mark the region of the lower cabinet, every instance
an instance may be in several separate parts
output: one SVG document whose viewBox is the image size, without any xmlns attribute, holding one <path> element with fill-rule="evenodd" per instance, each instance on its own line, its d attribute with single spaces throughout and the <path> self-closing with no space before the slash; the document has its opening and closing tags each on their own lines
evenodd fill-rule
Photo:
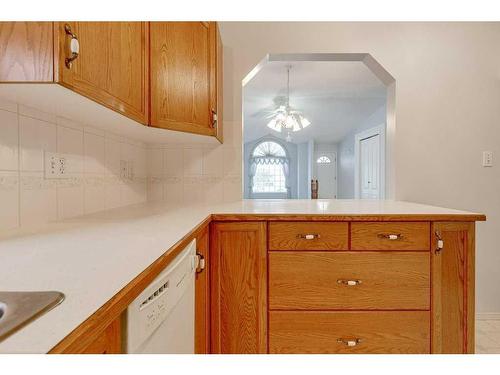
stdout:
<svg viewBox="0 0 500 375">
<path fill-rule="evenodd" d="M 117 318 L 102 332 L 84 349 L 79 354 L 121 354 L 121 323 L 120 318 Z"/>
<path fill-rule="evenodd" d="M 235 354 L 267 353 L 267 271 L 266 222 L 242 222 L 234 223 L 216 222 L 211 224 L 210 241 L 211 312 L 211 353 Z"/>
<path fill-rule="evenodd" d="M 474 222 L 356 222 L 334 225 L 318 222 L 276 223 L 278 222 L 212 222 L 210 236 L 211 353 L 474 353 Z"/>
</svg>

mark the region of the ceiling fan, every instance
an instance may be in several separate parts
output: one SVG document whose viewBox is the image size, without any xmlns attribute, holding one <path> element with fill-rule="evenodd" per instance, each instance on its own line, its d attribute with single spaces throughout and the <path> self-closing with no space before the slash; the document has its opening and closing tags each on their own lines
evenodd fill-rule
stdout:
<svg viewBox="0 0 500 375">
<path fill-rule="evenodd" d="M 277 132 L 287 134 L 286 139 L 287 141 L 291 141 L 291 133 L 299 131 L 310 125 L 311 123 L 302 113 L 290 105 L 290 73 L 291 65 L 287 65 L 287 77 L 286 96 L 278 96 L 273 99 L 275 105 L 272 110 L 267 109 L 258 112 L 254 115 L 262 115 L 262 113 L 266 113 L 265 118 L 271 120 L 267 123 L 267 127 Z"/>
</svg>

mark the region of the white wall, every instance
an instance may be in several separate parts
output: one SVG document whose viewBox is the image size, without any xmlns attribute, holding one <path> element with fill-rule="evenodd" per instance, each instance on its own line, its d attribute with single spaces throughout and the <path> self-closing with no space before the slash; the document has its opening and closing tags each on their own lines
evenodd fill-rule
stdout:
<svg viewBox="0 0 500 375">
<path fill-rule="evenodd" d="M 361 123 L 342 139 L 338 146 L 338 161 L 337 165 L 338 171 L 338 198 L 343 199 L 353 199 L 355 194 L 354 183 L 354 179 L 355 157 L 354 153 L 355 143 L 355 135 L 360 132 L 386 123 L 386 109 L 385 105 L 377 110 Z"/>
<path fill-rule="evenodd" d="M 482 312 L 500 312 L 500 253 L 496 236 L 500 222 L 500 174 L 497 167 L 485 168 L 481 167 L 481 151 L 491 150 L 500 155 L 500 23 L 494 23 L 251 23 L 228 22 L 220 24 L 224 49 L 224 115 L 226 128 L 234 126 L 237 133 L 241 132 L 241 79 L 268 53 L 347 52 L 368 52 L 396 78 L 396 89 L 395 196 L 399 199 L 483 212 L 488 215 L 488 222 L 477 224 L 477 311 Z"/>
<path fill-rule="evenodd" d="M 298 143 L 297 148 L 297 197 L 300 199 L 307 199 L 309 194 L 310 186 L 309 156 L 308 151 L 308 142 Z"/>
</svg>

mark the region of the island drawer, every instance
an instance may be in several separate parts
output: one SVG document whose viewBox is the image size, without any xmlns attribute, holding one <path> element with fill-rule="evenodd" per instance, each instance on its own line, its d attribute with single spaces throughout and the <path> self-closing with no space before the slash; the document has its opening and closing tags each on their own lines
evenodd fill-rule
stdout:
<svg viewBox="0 0 500 375">
<path fill-rule="evenodd" d="M 353 222 L 351 225 L 351 250 L 398 250 L 421 251 L 429 251 L 430 247 L 430 222 Z"/>
<path fill-rule="evenodd" d="M 271 222 L 269 225 L 269 250 L 348 250 L 348 223 L 342 222 Z"/>
<path fill-rule="evenodd" d="M 389 252 L 269 252 L 269 309 L 274 310 L 332 310 L 393 310 L 404 309 L 425 310 L 430 308 L 430 262 L 429 253 Z"/>
<path fill-rule="evenodd" d="M 430 353 L 430 313 L 425 311 L 347 312 L 315 311 L 311 312 L 293 311 L 272 311 L 269 315 L 269 353 L 339 353 L 343 354 L 354 353 L 360 354 L 367 353 L 384 353 L 388 354 L 407 353 Z"/>
</svg>

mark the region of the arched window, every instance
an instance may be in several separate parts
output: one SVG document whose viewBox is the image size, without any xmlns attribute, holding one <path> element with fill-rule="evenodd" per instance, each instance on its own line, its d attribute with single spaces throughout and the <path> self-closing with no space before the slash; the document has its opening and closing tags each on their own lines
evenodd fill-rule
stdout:
<svg viewBox="0 0 500 375">
<path fill-rule="evenodd" d="M 256 193 L 260 193 L 288 195 L 287 176 L 288 176 L 289 162 L 284 148 L 279 143 L 271 141 L 265 141 L 258 144 L 252 151 L 250 159 L 250 190 L 252 194 Z"/>
<path fill-rule="evenodd" d="M 317 159 L 316 163 L 319 164 L 327 164 L 331 163 L 331 161 L 329 157 L 325 156 L 321 156 Z"/>
</svg>

